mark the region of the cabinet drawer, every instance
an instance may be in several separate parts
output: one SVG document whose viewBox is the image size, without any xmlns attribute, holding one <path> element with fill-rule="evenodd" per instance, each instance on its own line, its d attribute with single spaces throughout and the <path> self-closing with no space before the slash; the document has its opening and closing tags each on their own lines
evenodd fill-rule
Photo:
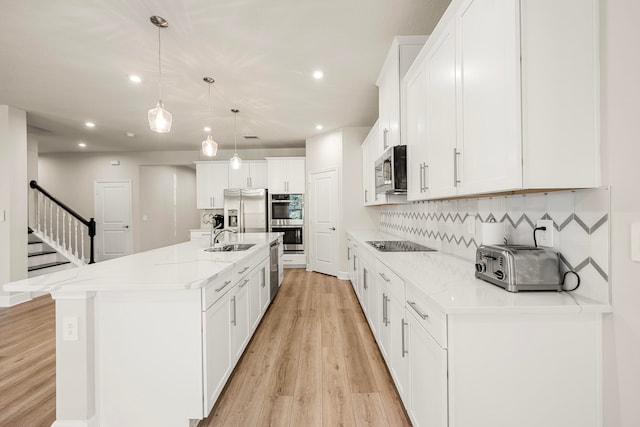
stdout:
<svg viewBox="0 0 640 427">
<path fill-rule="evenodd" d="M 447 348 L 447 321 L 446 314 L 443 312 L 413 285 L 409 283 L 406 288 L 406 310 L 411 313 L 420 325 L 429 332 L 434 339 L 444 348 Z"/>
<path fill-rule="evenodd" d="M 392 271 L 384 264 L 378 261 L 377 266 L 377 276 L 380 280 L 379 284 L 380 283 L 384 285 L 383 292 L 388 293 L 399 301 L 405 301 L 405 284 L 403 280 L 396 274 Z"/>
<path fill-rule="evenodd" d="M 231 269 L 225 271 L 210 279 L 202 288 L 202 310 L 205 311 L 210 307 L 224 295 L 233 287 L 233 279 L 232 277 L 233 273 Z"/>
<path fill-rule="evenodd" d="M 233 279 L 234 283 L 240 280 L 249 273 L 266 258 L 269 256 L 269 248 L 265 247 L 257 252 L 242 259 L 235 264 L 233 268 Z"/>
</svg>

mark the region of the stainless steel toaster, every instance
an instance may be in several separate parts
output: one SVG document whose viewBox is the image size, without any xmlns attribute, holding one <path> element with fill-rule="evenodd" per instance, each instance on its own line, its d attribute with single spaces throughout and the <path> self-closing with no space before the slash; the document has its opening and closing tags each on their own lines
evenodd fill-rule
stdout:
<svg viewBox="0 0 640 427">
<path fill-rule="evenodd" d="M 560 272 L 558 254 L 549 249 L 536 247 L 516 245 L 481 245 L 476 252 L 475 276 L 505 289 L 510 292 L 516 292 L 526 290 L 549 290 L 562 291 L 562 280 Z"/>
</svg>

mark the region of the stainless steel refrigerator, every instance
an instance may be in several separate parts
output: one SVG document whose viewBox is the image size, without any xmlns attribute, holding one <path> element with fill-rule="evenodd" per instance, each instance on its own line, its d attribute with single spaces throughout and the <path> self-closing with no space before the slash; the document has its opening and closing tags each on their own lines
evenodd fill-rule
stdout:
<svg viewBox="0 0 640 427">
<path fill-rule="evenodd" d="M 266 189 L 224 189 L 224 227 L 241 233 L 248 232 L 268 232 L 268 193 Z"/>
</svg>

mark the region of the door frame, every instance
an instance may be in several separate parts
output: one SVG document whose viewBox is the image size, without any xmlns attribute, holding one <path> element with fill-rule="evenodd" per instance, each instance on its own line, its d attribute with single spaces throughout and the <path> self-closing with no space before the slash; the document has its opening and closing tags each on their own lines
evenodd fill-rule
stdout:
<svg viewBox="0 0 640 427">
<path fill-rule="evenodd" d="M 132 179 L 96 179 L 94 182 L 94 213 L 96 224 L 96 239 L 101 238 L 100 233 L 98 233 L 98 224 L 101 224 L 101 220 L 98 216 L 98 196 L 97 198 L 99 184 L 120 183 L 128 184 L 129 188 L 129 216 L 131 224 L 129 228 L 128 246 L 131 250 L 129 255 L 134 253 L 133 246 L 133 234 L 134 230 L 133 217 L 133 206 Z M 103 254 L 100 252 L 95 254 L 101 257 L 96 256 L 96 261 L 100 261 L 103 259 L 100 259 Z M 98 248 L 97 244 L 93 247 Z"/>
<path fill-rule="evenodd" d="M 338 233 L 341 228 L 341 221 L 339 205 L 341 192 L 340 177 L 340 168 L 336 166 L 324 168 L 308 172 L 307 191 L 310 196 L 313 190 L 313 175 L 328 172 L 335 172 L 336 176 L 336 196 L 334 207 L 335 211 L 336 229 L 334 247 L 336 255 L 335 264 L 336 262 L 336 277 L 341 280 L 345 273 L 340 271 L 340 240 L 338 237 Z M 308 235 L 306 236 L 309 250 L 307 271 L 315 271 L 314 256 L 313 250 L 315 241 L 314 234 L 314 221 L 313 210 L 314 197 L 308 197 L 306 197 L 308 209 L 306 217 L 309 219 L 308 226 L 306 227 Z"/>
</svg>

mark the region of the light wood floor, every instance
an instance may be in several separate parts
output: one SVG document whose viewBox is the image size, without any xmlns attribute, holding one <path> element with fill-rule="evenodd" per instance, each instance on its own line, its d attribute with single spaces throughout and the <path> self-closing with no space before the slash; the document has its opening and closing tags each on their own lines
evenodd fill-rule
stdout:
<svg viewBox="0 0 640 427">
<path fill-rule="evenodd" d="M 55 419 L 55 310 L 53 301 L 49 295 L 9 308 L 0 308 L 0 427 L 50 426 Z"/>
<path fill-rule="evenodd" d="M 410 425 L 393 384 L 349 282 L 299 269 L 287 269 L 281 289 L 262 321 L 226 387 L 209 417 L 200 423 L 198 427 L 213 426 L 388 426 L 393 427 Z M 11 308 L 0 308 L 0 427 L 49 426 L 55 419 L 55 330 L 54 303 L 48 295 Z"/>
<path fill-rule="evenodd" d="M 286 269 L 283 284 L 209 417 L 201 422 L 199 427 L 216 426 L 388 426 L 393 427 L 410 425 L 390 376 L 352 289 L 350 282 L 300 269 Z"/>
</svg>

